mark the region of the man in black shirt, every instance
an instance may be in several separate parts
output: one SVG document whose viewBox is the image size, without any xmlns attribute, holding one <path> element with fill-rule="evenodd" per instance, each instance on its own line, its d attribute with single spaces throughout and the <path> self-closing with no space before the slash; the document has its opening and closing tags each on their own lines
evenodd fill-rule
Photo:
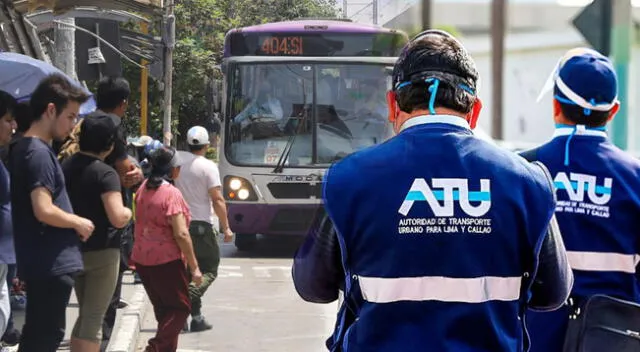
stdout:
<svg viewBox="0 0 640 352">
<path fill-rule="evenodd" d="M 75 292 L 80 306 L 80 314 L 72 332 L 71 350 L 86 351 L 98 350 L 102 341 L 100 333 L 105 313 L 110 302 L 118 280 L 120 257 L 120 232 L 116 230 L 127 225 L 132 215 L 131 210 L 123 205 L 120 180 L 116 171 L 102 160 L 112 151 L 116 137 L 117 128 L 109 114 L 101 113 L 84 119 L 79 136 L 79 151 L 63 162 L 62 166 L 71 203 L 77 214 L 92 220 L 96 227 L 93 236 L 82 245 L 84 272 L 76 278 Z"/>
<path fill-rule="evenodd" d="M 81 104 L 88 99 L 85 93 L 71 85 L 64 76 L 54 74 L 43 80 L 32 94 L 31 103 L 33 121 L 23 137 L 11 149 L 9 157 L 9 167 L 11 174 L 11 197 L 16 251 L 19 275 L 29 287 L 29 300 L 26 310 L 26 317 L 18 352 L 55 352 L 64 336 L 66 311 L 74 281 L 74 276 L 83 269 L 80 247 L 80 241 L 86 241 L 95 229 L 90 220 L 74 215 L 65 186 L 63 173 L 51 146 L 52 139 L 61 140 L 68 136 L 75 124 Z"/>
<path fill-rule="evenodd" d="M 143 181 L 142 171 L 133 158 L 127 154 L 127 145 L 126 130 L 122 120 L 126 113 L 130 91 L 129 82 L 123 78 L 105 77 L 99 83 L 96 96 L 98 110 L 89 116 L 108 112 L 118 130 L 112 153 L 104 160 L 107 164 L 113 167 L 119 174 L 123 188 L 122 193 L 124 203 L 127 207 L 132 207 L 132 189 Z M 128 261 L 133 239 L 132 228 L 133 224 L 129 224 L 125 229 L 121 230 L 121 258 L 119 278 L 110 304 L 104 317 L 101 351 L 105 351 L 109 341 L 115 322 L 117 309 L 127 306 L 121 299 L 122 275 L 128 268 Z"/>
</svg>

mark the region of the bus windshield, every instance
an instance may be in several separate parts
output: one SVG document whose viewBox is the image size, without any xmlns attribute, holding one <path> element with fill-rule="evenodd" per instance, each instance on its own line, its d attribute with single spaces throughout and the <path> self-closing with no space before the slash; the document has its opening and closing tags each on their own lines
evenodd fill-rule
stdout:
<svg viewBox="0 0 640 352">
<path fill-rule="evenodd" d="M 316 64 L 296 63 L 277 63 L 255 64 L 236 64 L 229 72 L 229 107 L 227 116 L 225 146 L 229 162 L 238 165 L 271 166 L 277 165 L 291 136 L 296 135 L 284 165 L 288 167 L 302 167 L 330 163 L 360 149 L 377 144 L 391 136 L 392 128 L 388 121 L 385 94 L 391 82 L 385 64 L 338 63 Z"/>
</svg>

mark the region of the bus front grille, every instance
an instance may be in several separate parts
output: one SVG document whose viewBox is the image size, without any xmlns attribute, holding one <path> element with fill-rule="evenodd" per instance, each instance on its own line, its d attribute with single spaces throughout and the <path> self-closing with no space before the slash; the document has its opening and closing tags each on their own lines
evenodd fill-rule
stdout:
<svg viewBox="0 0 640 352">
<path fill-rule="evenodd" d="M 299 199 L 322 198 L 322 184 L 320 183 L 313 184 L 309 183 L 269 183 L 267 186 L 273 197 L 277 199 Z"/>
</svg>

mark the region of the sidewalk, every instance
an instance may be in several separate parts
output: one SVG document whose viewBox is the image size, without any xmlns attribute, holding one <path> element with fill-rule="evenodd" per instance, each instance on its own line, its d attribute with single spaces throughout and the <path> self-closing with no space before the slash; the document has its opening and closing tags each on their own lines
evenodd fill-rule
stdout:
<svg viewBox="0 0 640 352">
<path fill-rule="evenodd" d="M 129 271 L 124 274 L 122 290 L 122 298 L 129 303 L 128 307 L 118 310 L 116 323 L 109 347 L 107 349 L 108 352 L 134 352 L 140 329 L 140 325 L 144 318 L 148 300 L 142 284 L 133 285 L 133 273 Z M 69 351 L 69 341 L 72 329 L 78 315 L 78 304 L 74 293 L 72 293 L 70 303 L 67 309 L 65 339 L 61 348 L 57 351 Z M 14 316 L 15 326 L 21 329 L 24 322 L 24 311 L 15 311 Z M 13 352 L 18 350 L 18 346 L 6 347 L 9 351 Z"/>
</svg>

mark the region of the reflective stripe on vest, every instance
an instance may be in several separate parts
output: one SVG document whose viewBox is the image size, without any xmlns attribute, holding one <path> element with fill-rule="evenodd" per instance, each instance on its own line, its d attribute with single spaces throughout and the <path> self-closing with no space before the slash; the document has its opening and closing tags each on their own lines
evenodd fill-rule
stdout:
<svg viewBox="0 0 640 352">
<path fill-rule="evenodd" d="M 568 258 L 570 265 L 574 270 L 591 271 L 606 271 L 632 273 L 636 273 L 636 268 L 640 262 L 640 254 L 630 254 L 608 253 L 596 252 L 567 251 Z"/>
<path fill-rule="evenodd" d="M 367 301 L 374 303 L 386 303 L 402 301 L 431 301 L 478 303 L 490 301 L 511 301 L 518 300 L 520 296 L 522 277 L 494 277 L 490 276 L 474 278 L 458 278 L 431 276 L 419 277 L 389 278 L 363 277 L 359 276 L 359 282 L 363 297 Z"/>
</svg>

